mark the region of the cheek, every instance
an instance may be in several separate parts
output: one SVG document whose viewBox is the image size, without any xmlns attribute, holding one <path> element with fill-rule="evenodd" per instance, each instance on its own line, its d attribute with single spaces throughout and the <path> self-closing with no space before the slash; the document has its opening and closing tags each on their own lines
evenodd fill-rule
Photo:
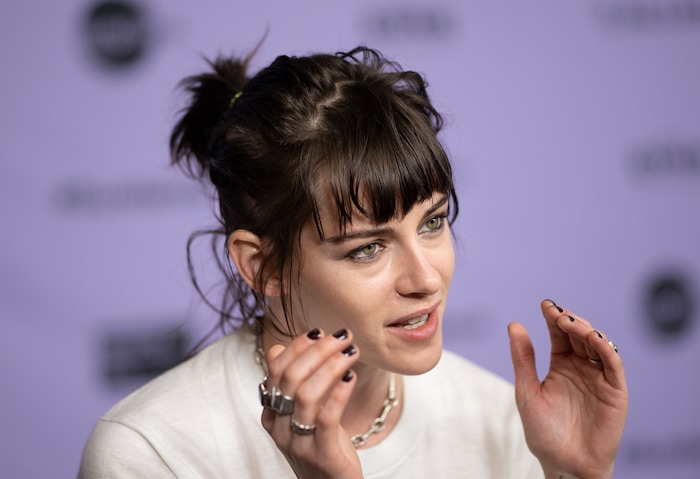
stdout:
<svg viewBox="0 0 700 479">
<path fill-rule="evenodd" d="M 391 285 L 389 268 L 376 272 L 364 272 L 353 269 L 334 268 L 332 272 L 330 270 L 301 276 L 299 287 L 298 301 L 303 304 L 303 310 L 310 320 L 313 315 L 313 320 L 322 322 L 329 316 L 343 322 L 348 318 L 355 318 L 359 315 L 365 316 L 371 312 L 377 310 L 378 306 L 387 302 L 388 289 Z"/>
<path fill-rule="evenodd" d="M 447 279 L 451 281 L 452 276 L 454 272 L 455 266 L 455 260 L 454 251 L 452 247 L 452 243 L 450 241 L 449 258 L 448 256 L 446 267 Z"/>
<path fill-rule="evenodd" d="M 335 270 L 331 269 L 311 272 L 302 275 L 300 279 L 297 298 L 297 301 L 302 304 L 306 313 L 319 312 L 323 314 L 327 314 L 329 310 L 334 311 L 352 302 L 352 298 L 357 292 L 358 285 L 353 282 L 354 277 L 343 274 L 336 268 Z"/>
<path fill-rule="evenodd" d="M 455 258 L 453 246 L 451 238 L 449 238 L 443 245 L 436 250 L 433 259 L 433 265 L 440 273 L 447 283 L 451 282 L 455 267 Z"/>
</svg>

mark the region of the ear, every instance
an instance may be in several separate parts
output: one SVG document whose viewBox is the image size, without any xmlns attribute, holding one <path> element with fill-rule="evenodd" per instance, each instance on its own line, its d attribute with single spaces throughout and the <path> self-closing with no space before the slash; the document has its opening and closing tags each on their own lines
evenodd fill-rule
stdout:
<svg viewBox="0 0 700 479">
<path fill-rule="evenodd" d="M 260 268 L 262 267 L 265 254 L 263 242 L 258 236 L 251 232 L 246 230 L 235 230 L 228 238 L 227 246 L 228 252 L 237 269 L 240 276 L 252 290 L 262 293 L 266 296 L 280 296 L 280 285 L 279 276 L 276 271 L 270 275 L 261 274 Z"/>
</svg>

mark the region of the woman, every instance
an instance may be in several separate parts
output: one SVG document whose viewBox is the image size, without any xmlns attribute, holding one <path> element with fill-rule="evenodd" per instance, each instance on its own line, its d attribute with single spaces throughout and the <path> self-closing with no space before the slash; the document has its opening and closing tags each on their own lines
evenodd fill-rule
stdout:
<svg viewBox="0 0 700 479">
<path fill-rule="evenodd" d="M 552 339 L 551 369 L 542 384 L 537 378 L 532 345 L 522 324 L 508 325 L 515 373 L 515 402 L 510 384 L 442 349 L 442 320 L 454 264 L 450 225 L 458 213 L 450 163 L 437 137 L 443 121 L 430 102 L 423 77 L 389 62 L 373 50 L 359 48 L 347 53 L 293 58 L 282 56 L 250 79 L 245 75 L 249 59 L 219 59 L 211 64 L 211 71 L 183 80 L 191 100 L 171 134 L 172 161 L 195 177 L 208 177 L 216 189 L 220 208 L 220 233 L 227 241 L 223 266 L 233 263 L 222 323 L 240 327 L 123 400 L 99 421 L 84 451 L 80 477 L 293 477 L 354 478 L 495 477 L 610 478 L 627 411 L 627 389 L 618 349 L 584 319 L 546 299 L 541 306 Z"/>
</svg>

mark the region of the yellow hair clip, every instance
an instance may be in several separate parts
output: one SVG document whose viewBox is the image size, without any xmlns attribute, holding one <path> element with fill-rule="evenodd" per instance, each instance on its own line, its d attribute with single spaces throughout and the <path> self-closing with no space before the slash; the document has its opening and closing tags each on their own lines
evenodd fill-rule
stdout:
<svg viewBox="0 0 700 479">
<path fill-rule="evenodd" d="M 242 96 L 242 91 L 238 91 L 231 99 L 230 101 L 229 108 L 231 108 L 234 104 L 236 100 Z"/>
</svg>

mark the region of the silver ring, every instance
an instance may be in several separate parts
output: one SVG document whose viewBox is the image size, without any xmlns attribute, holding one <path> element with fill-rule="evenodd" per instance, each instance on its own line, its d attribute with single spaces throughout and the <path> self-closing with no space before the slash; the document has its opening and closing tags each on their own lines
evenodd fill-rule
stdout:
<svg viewBox="0 0 700 479">
<path fill-rule="evenodd" d="M 613 349 L 617 354 L 618 352 L 618 348 L 616 344 L 614 342 L 610 341 L 608 343 Z"/>
<path fill-rule="evenodd" d="M 297 422 L 292 414 L 291 423 L 291 427 L 293 432 L 301 435 L 309 435 L 313 434 L 316 429 L 316 425 L 307 425 L 301 424 Z"/>
<path fill-rule="evenodd" d="M 601 366 L 602 364 L 602 360 L 600 359 L 595 359 L 588 357 L 589 362 L 596 366 Z"/>
<path fill-rule="evenodd" d="M 285 395 L 275 386 L 268 390 L 266 384 L 267 378 L 265 378 L 259 385 L 259 393 L 260 401 L 262 406 L 273 410 L 282 415 L 288 415 L 293 413 L 294 401 L 292 397 Z"/>
</svg>

